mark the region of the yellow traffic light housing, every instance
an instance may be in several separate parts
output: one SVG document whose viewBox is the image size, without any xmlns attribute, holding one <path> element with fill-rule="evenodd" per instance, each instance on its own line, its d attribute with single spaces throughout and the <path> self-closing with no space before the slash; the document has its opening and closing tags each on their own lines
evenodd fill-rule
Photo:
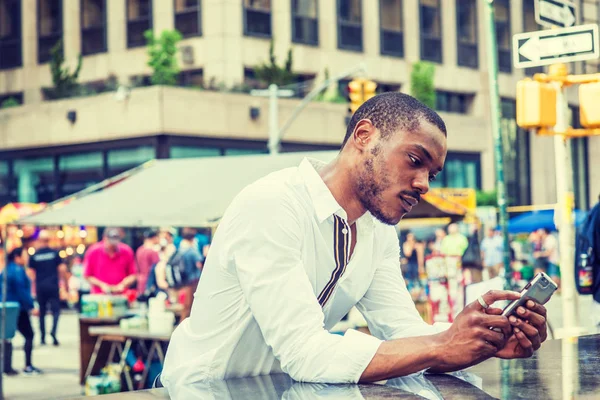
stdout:
<svg viewBox="0 0 600 400">
<path fill-rule="evenodd" d="M 600 82 L 581 84 L 579 87 L 580 121 L 581 125 L 586 128 L 600 128 Z"/>
<path fill-rule="evenodd" d="M 556 89 L 550 84 L 540 82 L 528 79 L 517 82 L 517 99 L 516 103 L 517 113 L 517 125 L 524 129 L 553 127 L 556 123 Z"/>
<path fill-rule="evenodd" d="M 376 91 L 377 85 L 374 81 L 366 80 L 363 85 L 364 93 L 364 101 L 368 100 L 376 95 Z"/>
<path fill-rule="evenodd" d="M 357 78 L 348 83 L 348 95 L 350 103 L 349 107 L 351 114 L 354 114 L 364 101 L 363 88 L 363 84 L 365 80 L 362 78 Z"/>
</svg>

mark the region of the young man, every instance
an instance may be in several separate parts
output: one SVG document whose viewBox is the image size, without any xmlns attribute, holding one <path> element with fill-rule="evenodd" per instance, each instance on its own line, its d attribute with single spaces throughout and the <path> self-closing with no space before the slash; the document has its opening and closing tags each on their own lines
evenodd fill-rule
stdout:
<svg viewBox="0 0 600 400">
<path fill-rule="evenodd" d="M 502 237 L 499 233 L 499 231 L 493 228 L 488 228 L 486 231 L 486 236 L 481 243 L 481 252 L 483 261 L 483 265 L 489 274 L 489 278 L 493 278 L 499 275 L 503 262 L 503 242 Z"/>
<path fill-rule="evenodd" d="M 59 342 L 57 338 L 57 330 L 60 313 L 59 284 L 59 280 L 66 280 L 66 266 L 57 252 L 49 247 L 49 243 L 50 237 L 48 231 L 41 231 L 38 240 L 39 245 L 34 255 L 30 257 L 29 263 L 29 267 L 35 271 L 35 277 L 37 298 L 39 305 L 39 320 L 41 339 L 41 344 L 45 345 L 46 330 L 45 327 L 45 320 L 48 304 L 52 313 L 53 319 L 51 334 L 54 346 L 58 346 Z"/>
<path fill-rule="evenodd" d="M 136 281 L 136 270 L 133 250 L 127 245 L 121 242 L 121 233 L 119 229 L 113 228 L 107 228 L 104 233 L 104 237 L 102 241 L 97 243 L 89 248 L 84 259 L 85 268 L 84 275 L 90 284 L 92 294 L 118 294 L 122 293 Z"/>
<path fill-rule="evenodd" d="M 25 366 L 23 373 L 27 375 L 35 375 L 42 372 L 32 365 L 32 355 L 34 334 L 31 323 L 30 314 L 33 308 L 33 299 L 31 293 L 31 283 L 25 271 L 25 267 L 28 262 L 28 253 L 22 246 L 14 249 L 8 254 L 6 271 L 7 275 L 7 295 L 6 300 L 9 302 L 19 302 L 20 308 L 17 325 L 18 331 L 22 334 L 25 339 L 24 349 L 25 355 Z M 9 375 L 14 375 L 18 373 L 12 368 L 12 343 L 6 343 L 6 354 L 4 360 L 4 371 Z M 0 279 L 3 279 L 2 275 L 5 271 L 0 274 Z"/>
<path fill-rule="evenodd" d="M 138 295 L 142 295 L 146 290 L 146 286 L 148 279 L 153 267 L 159 262 L 160 258 L 157 249 L 159 242 L 159 234 L 157 230 L 151 229 L 144 232 L 144 244 L 138 248 L 135 255 L 137 267 L 137 285 Z"/>
<path fill-rule="evenodd" d="M 560 270 L 559 268 L 560 258 L 557 238 L 546 228 L 542 228 L 537 231 L 541 242 L 541 251 L 538 251 L 533 254 L 535 258 L 539 260 L 538 266 L 544 266 L 545 271 L 560 288 Z M 537 273 L 540 268 L 538 267 Z"/>
<path fill-rule="evenodd" d="M 273 173 L 248 186 L 232 202 L 221 221 L 195 295 L 191 316 L 178 326 L 172 336 L 160 380 L 172 394 L 179 385 L 205 380 L 285 372 L 298 381 L 327 382 L 373 382 L 426 370 L 442 372 L 464 369 L 490 357 L 516 358 L 530 356 L 546 338 L 545 308 L 531 302 L 513 322 L 500 315 L 501 310 L 490 306 L 496 301 L 516 299 L 520 294 L 512 292 L 489 292 L 467 307 L 450 326 L 429 326 L 419 316 L 400 273 L 399 240 L 394 226 L 417 204 L 443 166 L 446 155 L 446 126 L 436 113 L 410 96 L 396 92 L 375 96 L 363 104 L 352 116 L 340 154 L 329 164 L 306 159 L 299 166 Z M 343 337 L 328 332 L 355 304 L 367 321 L 373 337 L 350 329 Z"/>
</svg>

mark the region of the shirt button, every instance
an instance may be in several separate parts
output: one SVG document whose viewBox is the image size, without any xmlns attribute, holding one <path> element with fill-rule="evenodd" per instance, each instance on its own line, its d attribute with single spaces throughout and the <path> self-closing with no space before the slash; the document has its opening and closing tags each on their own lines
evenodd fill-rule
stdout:
<svg viewBox="0 0 600 400">
<path fill-rule="evenodd" d="M 349 231 L 345 228 L 344 229 L 343 227 L 342 232 L 345 236 L 348 232 Z"/>
</svg>

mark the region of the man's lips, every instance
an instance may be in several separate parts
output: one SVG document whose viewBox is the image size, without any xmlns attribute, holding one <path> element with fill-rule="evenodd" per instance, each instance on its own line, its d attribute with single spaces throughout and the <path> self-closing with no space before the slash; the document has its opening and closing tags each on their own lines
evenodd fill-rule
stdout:
<svg viewBox="0 0 600 400">
<path fill-rule="evenodd" d="M 415 199 L 411 197 L 407 196 L 400 196 L 401 202 L 402 200 L 403 208 L 407 211 L 405 212 L 410 212 L 415 205 L 419 202 Z"/>
</svg>

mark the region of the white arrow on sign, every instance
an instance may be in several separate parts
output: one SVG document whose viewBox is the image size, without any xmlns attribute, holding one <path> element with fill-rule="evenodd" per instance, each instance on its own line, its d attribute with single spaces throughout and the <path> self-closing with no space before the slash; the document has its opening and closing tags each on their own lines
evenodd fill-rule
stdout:
<svg viewBox="0 0 600 400">
<path fill-rule="evenodd" d="M 539 66 L 562 62 L 568 62 L 586 60 L 600 57 L 598 38 L 598 25 L 592 24 L 573 27 L 533 32 L 518 34 L 513 36 L 513 55 L 515 67 L 522 68 Z"/>
<path fill-rule="evenodd" d="M 570 1 L 566 0 L 536 0 L 535 7 L 535 17 L 538 24 L 549 27 L 570 27 L 574 25 L 576 21 L 576 5 Z"/>
</svg>

